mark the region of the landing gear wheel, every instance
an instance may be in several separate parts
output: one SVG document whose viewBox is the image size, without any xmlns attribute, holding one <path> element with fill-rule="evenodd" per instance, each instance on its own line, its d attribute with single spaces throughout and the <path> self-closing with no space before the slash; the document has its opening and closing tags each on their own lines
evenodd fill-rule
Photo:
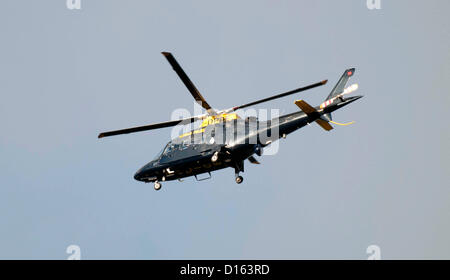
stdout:
<svg viewBox="0 0 450 280">
<path fill-rule="evenodd" d="M 243 181 L 243 177 L 241 176 L 237 176 L 235 180 L 237 184 L 241 184 Z"/>
<path fill-rule="evenodd" d="M 154 189 L 157 191 L 161 189 L 162 186 L 161 183 L 160 183 L 157 181 L 155 181 L 154 185 Z"/>
<path fill-rule="evenodd" d="M 212 163 L 213 162 L 216 162 L 218 159 L 218 152 L 215 152 L 211 158 Z"/>
</svg>

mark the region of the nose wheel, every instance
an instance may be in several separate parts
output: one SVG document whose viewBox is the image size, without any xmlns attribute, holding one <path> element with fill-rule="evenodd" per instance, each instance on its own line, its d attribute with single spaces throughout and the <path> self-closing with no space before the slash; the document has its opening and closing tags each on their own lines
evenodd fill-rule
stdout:
<svg viewBox="0 0 450 280">
<path fill-rule="evenodd" d="M 156 191 L 160 190 L 162 186 L 161 183 L 160 183 L 157 181 L 155 181 L 154 184 L 154 188 Z"/>
</svg>

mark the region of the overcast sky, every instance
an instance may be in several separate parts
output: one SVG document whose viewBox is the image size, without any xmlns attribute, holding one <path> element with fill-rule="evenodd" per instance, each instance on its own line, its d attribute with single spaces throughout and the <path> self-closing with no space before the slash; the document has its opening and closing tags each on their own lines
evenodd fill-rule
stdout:
<svg viewBox="0 0 450 280">
<path fill-rule="evenodd" d="M 68 10 L 65 0 L 42 1 L 2 0 L 0 12 L 0 156 L 0 259 L 67 259 L 66 247 L 73 244 L 81 247 L 81 259 L 178 259 L 182 258 L 319 259 L 366 259 L 368 245 L 378 245 L 383 259 L 450 258 L 450 128 L 448 119 L 450 62 L 450 1 L 381 1 L 381 9 L 368 10 L 365 0 L 329 1 L 131 1 L 81 0 L 81 10 Z M 363 98 L 332 115 L 339 122 L 357 121 L 353 126 L 337 127 L 328 133 L 314 123 L 282 139 L 277 155 L 260 157 L 260 166 L 246 164 L 243 184 L 236 185 L 232 168 L 215 172 L 211 180 L 199 182 L 190 177 L 183 182 L 165 182 L 161 191 L 155 192 L 152 185 L 135 181 L 132 176 L 170 140 L 170 128 L 103 139 L 96 139 L 98 132 L 168 120 L 176 108 L 193 109 L 192 98 L 162 55 L 160 51 L 171 51 L 211 105 L 216 108 L 227 108 L 326 79 L 328 85 L 256 107 L 279 110 L 284 114 L 298 110 L 293 101 L 302 98 L 314 106 L 321 103 L 347 67 L 357 67 L 351 82 L 358 82 Z"/>
</svg>

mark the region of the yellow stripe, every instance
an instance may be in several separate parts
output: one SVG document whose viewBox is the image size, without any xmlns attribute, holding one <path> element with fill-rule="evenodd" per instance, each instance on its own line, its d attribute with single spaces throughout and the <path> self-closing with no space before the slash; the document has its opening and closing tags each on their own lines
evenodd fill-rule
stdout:
<svg viewBox="0 0 450 280">
<path fill-rule="evenodd" d="M 183 137 L 192 135 L 193 134 L 203 133 L 205 131 L 204 127 L 203 129 L 195 130 L 191 132 L 186 133 L 179 136 L 179 138 L 183 138 Z"/>
<path fill-rule="evenodd" d="M 239 118 L 239 117 L 236 113 L 232 113 L 230 114 L 224 114 L 209 116 L 204 119 L 200 125 L 201 129 L 195 130 L 192 132 L 185 133 L 179 136 L 179 138 L 182 138 L 193 134 L 202 133 L 204 132 L 206 127 L 210 125 L 214 125 L 220 123 L 234 120 Z"/>
</svg>

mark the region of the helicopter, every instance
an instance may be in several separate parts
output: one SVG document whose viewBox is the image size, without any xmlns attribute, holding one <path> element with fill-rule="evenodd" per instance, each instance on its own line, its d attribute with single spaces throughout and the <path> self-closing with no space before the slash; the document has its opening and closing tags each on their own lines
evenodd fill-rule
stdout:
<svg viewBox="0 0 450 280">
<path fill-rule="evenodd" d="M 169 141 L 162 150 L 153 160 L 146 164 L 135 173 L 134 179 L 146 183 L 154 183 L 154 190 L 160 190 L 163 181 L 180 180 L 184 178 L 193 176 L 199 181 L 211 179 L 211 172 L 229 167 L 235 169 L 235 182 L 240 185 L 243 181 L 243 177 L 239 174 L 244 171 L 244 161 L 248 160 L 251 164 L 261 164 L 254 156 L 261 156 L 264 148 L 280 138 L 285 138 L 289 134 L 309 124 L 314 122 L 327 131 L 334 129 L 330 123 L 338 125 L 348 125 L 352 123 L 338 123 L 333 121 L 331 113 L 361 98 L 361 95 L 349 97 L 345 96 L 358 89 L 358 85 L 354 84 L 346 88 L 347 81 L 355 74 L 355 67 L 346 70 L 323 103 L 318 106 L 314 107 L 303 100 L 297 100 L 293 103 L 299 107 L 300 111 L 276 117 L 266 121 L 261 121 L 252 116 L 242 119 L 236 111 L 262 103 L 325 85 L 328 80 L 323 80 L 316 83 L 245 104 L 222 110 L 213 109 L 198 90 L 170 52 L 162 52 L 162 53 L 198 104 L 207 111 L 203 114 L 187 118 L 99 133 L 98 138 L 138 132 L 189 124 L 200 121 L 200 126 Z M 204 174 L 210 177 L 200 178 Z"/>
</svg>

